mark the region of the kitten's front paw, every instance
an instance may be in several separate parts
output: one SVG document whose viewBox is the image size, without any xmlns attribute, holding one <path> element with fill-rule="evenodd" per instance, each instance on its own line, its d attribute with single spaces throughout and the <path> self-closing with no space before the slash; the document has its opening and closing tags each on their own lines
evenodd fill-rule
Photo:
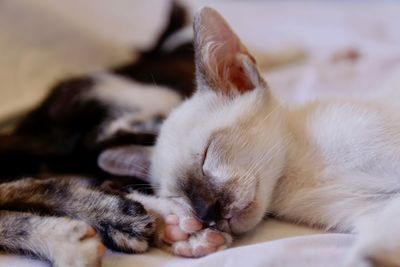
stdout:
<svg viewBox="0 0 400 267">
<path fill-rule="evenodd" d="M 154 214 L 158 220 L 155 238 L 155 242 L 157 246 L 174 254 L 179 256 L 190 257 L 201 257 L 228 247 L 231 243 L 232 239 L 230 235 L 213 229 L 208 228 L 204 229 L 202 223 L 193 216 L 191 210 L 190 205 L 183 201 L 166 198 L 147 196 L 136 193 L 132 193 L 127 196 L 130 199 L 138 201 L 143 204 L 149 212 Z"/>
<path fill-rule="evenodd" d="M 173 215 L 168 215 L 165 220 L 166 225 L 164 230 L 163 239 L 164 242 L 171 245 L 171 250 L 173 254 L 185 257 L 202 257 L 220 250 L 224 249 L 230 245 L 232 241 L 231 235 L 210 228 L 202 229 L 202 224 L 195 219 L 189 217 L 179 220 L 177 216 Z"/>
</svg>

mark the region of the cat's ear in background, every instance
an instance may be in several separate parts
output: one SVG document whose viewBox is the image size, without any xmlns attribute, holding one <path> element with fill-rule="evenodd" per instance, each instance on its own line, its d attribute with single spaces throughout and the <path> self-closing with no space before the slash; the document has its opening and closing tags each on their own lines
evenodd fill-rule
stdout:
<svg viewBox="0 0 400 267">
<path fill-rule="evenodd" d="M 229 95 L 237 92 L 242 93 L 253 90 L 260 85 L 263 81 L 258 71 L 254 57 L 250 54 L 248 50 L 242 43 L 238 37 L 219 13 L 212 8 L 206 7 L 198 12 L 195 16 L 194 23 L 194 29 L 196 64 L 196 71 L 198 87 L 201 90 L 203 86 Z"/>
<path fill-rule="evenodd" d="M 138 178 L 144 181 L 149 182 L 149 176 L 150 160 L 151 156 L 152 148 L 148 146 L 128 145 L 130 146 L 124 146 L 109 148 L 104 151 L 99 155 L 98 160 L 98 166 L 104 171 L 114 175 L 121 176 L 130 176 Z"/>
</svg>

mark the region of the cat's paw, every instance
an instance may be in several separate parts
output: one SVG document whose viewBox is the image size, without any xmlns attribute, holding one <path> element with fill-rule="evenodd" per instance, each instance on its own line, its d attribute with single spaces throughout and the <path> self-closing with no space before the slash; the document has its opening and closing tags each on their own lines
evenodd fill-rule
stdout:
<svg viewBox="0 0 400 267">
<path fill-rule="evenodd" d="M 177 216 L 173 215 L 170 215 L 165 218 L 166 225 L 163 234 L 163 241 L 171 246 L 170 249 L 173 254 L 185 257 L 202 257 L 226 248 L 231 244 L 232 240 L 231 235 L 209 228 L 202 229 L 202 224 L 196 219 L 189 217 L 179 220 Z"/>
<path fill-rule="evenodd" d="M 165 217 L 165 227 L 162 233 L 162 240 L 168 244 L 172 244 L 179 241 L 184 241 L 189 239 L 189 235 L 197 232 L 203 229 L 202 223 L 194 218 L 190 217 L 185 217 L 179 220 L 178 216 L 172 214 Z"/>
<path fill-rule="evenodd" d="M 138 201 L 144 205 L 148 211 L 152 213 L 158 220 L 155 238 L 155 242 L 158 247 L 167 251 L 171 252 L 176 255 L 187 257 L 197 257 L 204 256 L 227 247 L 231 244 L 232 240 L 231 235 L 209 228 L 204 229 L 203 224 L 193 216 L 190 205 L 185 202 L 174 199 L 149 196 L 136 193 L 132 193 L 126 196 L 130 199 Z"/>
<path fill-rule="evenodd" d="M 53 266 L 58 267 L 101 267 L 101 259 L 106 250 L 100 239 L 93 228 L 84 222 L 65 218 L 52 219 L 51 224 L 46 226 L 46 235 L 54 240 L 54 246 L 50 248 L 52 251 L 52 258 Z"/>
<path fill-rule="evenodd" d="M 176 255 L 186 257 L 192 257 L 196 258 L 205 256 L 218 251 L 222 250 L 226 248 L 231 244 L 232 240 L 231 236 L 229 234 L 217 231 L 213 229 L 209 229 L 207 228 L 195 233 L 190 235 L 188 239 L 183 241 L 178 241 L 172 244 L 171 251 Z"/>
<path fill-rule="evenodd" d="M 112 205 L 115 207 L 100 215 L 95 227 L 99 232 L 105 245 L 109 248 L 116 251 L 127 253 L 140 253 L 146 251 L 150 245 L 148 243 L 155 230 L 154 220 L 146 211 L 140 203 L 129 199 L 119 198 L 117 205 Z"/>
</svg>

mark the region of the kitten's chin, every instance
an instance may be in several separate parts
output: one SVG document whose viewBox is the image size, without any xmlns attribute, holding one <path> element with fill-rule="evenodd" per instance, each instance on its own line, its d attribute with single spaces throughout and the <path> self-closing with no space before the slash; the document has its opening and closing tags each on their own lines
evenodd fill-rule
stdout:
<svg viewBox="0 0 400 267">
<path fill-rule="evenodd" d="M 224 232 L 225 232 L 237 235 L 242 234 L 251 230 L 258 225 L 258 224 L 262 219 L 263 217 L 258 214 L 258 212 L 252 212 L 246 211 L 242 214 L 237 216 L 233 216 L 233 217 L 229 219 L 225 219 L 218 221 L 217 225 L 216 225 L 218 229 Z"/>
<path fill-rule="evenodd" d="M 229 225 L 231 233 L 236 235 L 241 234 L 242 234 L 251 230 L 258 225 L 258 224 L 261 220 L 262 219 L 255 220 L 254 218 L 248 219 L 250 220 L 236 218 L 232 218 L 229 222 Z"/>
<path fill-rule="evenodd" d="M 230 226 L 229 221 L 225 219 L 218 221 L 216 226 L 218 230 L 228 233 L 233 233 Z"/>
</svg>

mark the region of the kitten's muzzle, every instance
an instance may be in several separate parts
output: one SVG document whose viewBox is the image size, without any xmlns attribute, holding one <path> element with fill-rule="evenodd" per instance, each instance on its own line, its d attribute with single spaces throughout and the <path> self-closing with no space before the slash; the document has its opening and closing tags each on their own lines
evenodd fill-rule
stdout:
<svg viewBox="0 0 400 267">
<path fill-rule="evenodd" d="M 224 214 L 221 203 L 218 201 L 207 201 L 200 198 L 196 198 L 192 203 L 195 212 L 197 216 L 202 222 L 206 227 L 213 228 L 220 230 L 227 233 L 231 233 L 231 227 L 230 222 L 233 217 L 231 214 Z"/>
<path fill-rule="evenodd" d="M 197 216 L 201 219 L 203 223 L 209 226 L 215 225 L 217 221 L 221 219 L 221 206 L 219 202 L 217 201 L 207 201 L 203 199 L 199 198 L 198 198 L 194 201 L 193 202 L 193 206 Z"/>
</svg>

